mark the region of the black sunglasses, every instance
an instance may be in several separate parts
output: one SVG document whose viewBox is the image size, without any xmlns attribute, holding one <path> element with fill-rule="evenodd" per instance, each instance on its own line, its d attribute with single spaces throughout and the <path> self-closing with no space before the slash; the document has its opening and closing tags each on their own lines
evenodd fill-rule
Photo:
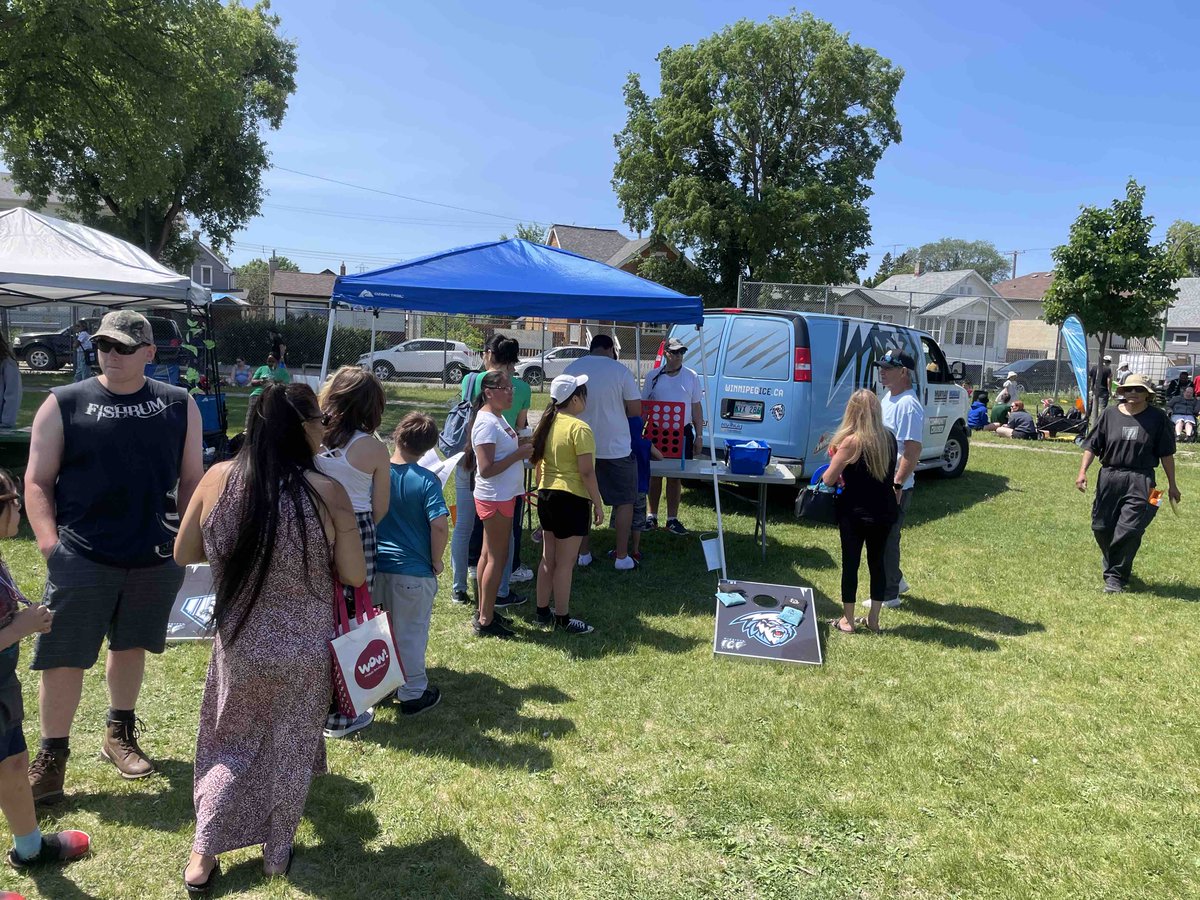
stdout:
<svg viewBox="0 0 1200 900">
<path fill-rule="evenodd" d="M 675 355 L 682 356 L 686 353 L 686 349 L 682 349 L 674 350 L 669 349 L 665 351 L 668 355 L 677 356 Z"/>
<path fill-rule="evenodd" d="M 95 341 L 95 345 L 98 351 L 106 353 L 117 352 L 119 355 L 126 356 L 132 355 L 139 350 L 148 345 L 144 344 L 138 344 L 133 346 L 129 346 L 106 339 L 101 338 Z"/>
</svg>

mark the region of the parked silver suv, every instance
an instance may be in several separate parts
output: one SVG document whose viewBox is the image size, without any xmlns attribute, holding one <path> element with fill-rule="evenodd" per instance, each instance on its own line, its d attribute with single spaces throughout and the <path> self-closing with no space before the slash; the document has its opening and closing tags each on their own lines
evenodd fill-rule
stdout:
<svg viewBox="0 0 1200 900">
<path fill-rule="evenodd" d="M 483 364 L 481 355 L 471 350 L 465 343 L 433 338 L 415 338 L 383 350 L 377 350 L 374 355 L 365 354 L 359 358 L 358 365 L 369 368 L 383 381 L 409 377 L 428 378 L 444 378 L 448 383 L 459 384 L 467 372 L 477 369 Z"/>
</svg>

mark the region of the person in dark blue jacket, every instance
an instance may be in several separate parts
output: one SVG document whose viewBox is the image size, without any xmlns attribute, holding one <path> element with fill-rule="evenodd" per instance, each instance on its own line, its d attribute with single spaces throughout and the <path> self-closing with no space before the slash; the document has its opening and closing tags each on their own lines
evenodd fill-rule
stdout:
<svg viewBox="0 0 1200 900">
<path fill-rule="evenodd" d="M 971 430 L 982 430 L 989 422 L 989 415 L 988 394 L 984 391 L 976 391 L 968 416 L 968 425 Z"/>
</svg>

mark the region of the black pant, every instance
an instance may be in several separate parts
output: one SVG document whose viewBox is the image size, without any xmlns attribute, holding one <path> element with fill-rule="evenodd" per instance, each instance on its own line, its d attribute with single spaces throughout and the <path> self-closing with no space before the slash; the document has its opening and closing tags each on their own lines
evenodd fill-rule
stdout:
<svg viewBox="0 0 1200 900">
<path fill-rule="evenodd" d="M 1116 579 L 1123 585 L 1129 580 L 1133 562 L 1145 531 L 1159 509 L 1149 503 L 1149 495 L 1155 484 L 1153 473 L 1102 466 L 1099 473 L 1092 515 L 1092 527 L 1103 558 L 1105 580 Z"/>
<path fill-rule="evenodd" d="M 842 555 L 841 596 L 843 604 L 856 603 L 858 578 L 863 546 L 866 545 L 871 600 L 881 602 L 886 599 L 887 575 L 885 565 L 885 551 L 892 524 L 867 523 L 851 518 L 838 521 Z"/>
</svg>

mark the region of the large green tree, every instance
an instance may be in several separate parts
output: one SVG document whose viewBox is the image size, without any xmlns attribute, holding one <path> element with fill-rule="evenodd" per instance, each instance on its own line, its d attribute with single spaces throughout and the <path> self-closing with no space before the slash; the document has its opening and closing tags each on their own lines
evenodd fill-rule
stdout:
<svg viewBox="0 0 1200 900">
<path fill-rule="evenodd" d="M 1087 333 L 1096 337 L 1099 343 L 1098 356 L 1102 358 L 1114 335 L 1130 338 L 1147 338 L 1159 335 L 1176 293 L 1173 284 L 1182 271 L 1165 244 L 1152 243 L 1153 218 L 1143 213 L 1145 189 L 1130 178 L 1124 199 L 1116 199 L 1106 208 L 1085 206 L 1071 227 L 1068 242 L 1052 250 L 1055 265 L 1054 278 L 1043 300 L 1045 321 L 1060 325 L 1069 315 L 1077 315 Z"/>
<path fill-rule="evenodd" d="M 742 20 L 695 44 L 660 52 L 660 95 L 652 98 L 643 89 L 638 74 L 629 75 L 624 90 L 628 121 L 614 139 L 618 154 L 612 182 L 626 221 L 635 231 L 659 233 L 687 252 L 720 293 L 714 300 L 732 301 L 739 275 L 755 280 L 837 281 L 864 265 L 869 223 L 865 202 L 871 193 L 869 182 L 886 147 L 901 139 L 893 102 L 904 72 L 873 50 L 853 43 L 829 24 L 805 13 L 771 18 L 763 24 Z"/>
<path fill-rule="evenodd" d="M 1168 229 L 1166 235 L 1166 243 L 1173 258 L 1178 262 L 1183 276 L 1200 277 L 1200 225 L 1183 220 L 1177 220 Z"/>
<path fill-rule="evenodd" d="M 269 304 L 270 265 L 268 260 L 256 258 L 234 268 L 237 278 L 237 287 L 246 291 L 246 300 L 254 306 L 264 308 Z M 275 256 L 276 271 L 300 272 L 299 266 L 286 257 Z"/>
<path fill-rule="evenodd" d="M 970 241 L 952 238 L 945 238 L 922 245 L 915 254 L 921 261 L 923 271 L 947 271 L 973 269 L 990 284 L 1007 278 L 1011 272 L 1010 263 L 991 242 L 983 240 Z"/>
<path fill-rule="evenodd" d="M 252 7 L 203 0 L 0 0 L 0 146 L 17 185 L 42 203 L 51 191 L 60 195 L 82 222 L 103 227 L 140 245 L 159 259 L 179 237 L 184 215 L 200 226 L 219 248 L 258 211 L 264 194 L 260 178 L 269 161 L 262 130 L 279 128 L 295 85 L 295 44 L 279 35 L 279 20 L 265 0 Z"/>
<path fill-rule="evenodd" d="M 518 222 L 514 230 L 513 238 L 520 239 L 534 243 L 544 243 L 547 229 L 546 227 L 537 223 L 528 223 Z M 500 240 L 507 240 L 511 237 L 506 233 L 501 233 Z"/>
</svg>

